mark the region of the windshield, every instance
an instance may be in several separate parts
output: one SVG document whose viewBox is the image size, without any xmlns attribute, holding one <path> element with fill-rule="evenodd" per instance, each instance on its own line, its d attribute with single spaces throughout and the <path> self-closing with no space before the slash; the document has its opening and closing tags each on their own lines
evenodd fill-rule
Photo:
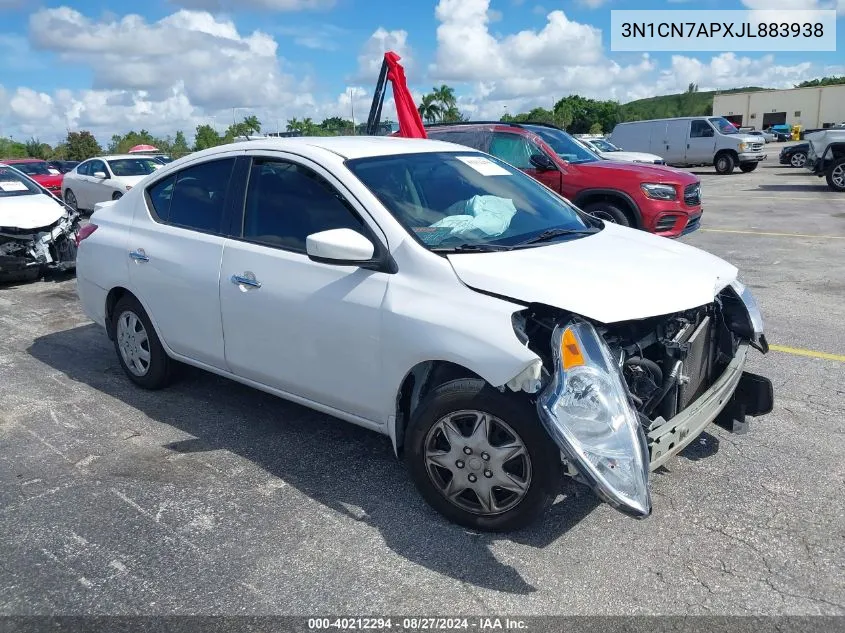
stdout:
<svg viewBox="0 0 845 633">
<path fill-rule="evenodd" d="M 720 117 L 713 117 L 708 120 L 723 134 L 737 134 L 738 132 L 737 128 L 729 121 L 727 119 Z"/>
<path fill-rule="evenodd" d="M 592 139 L 591 141 L 600 151 L 607 152 L 615 152 L 622 150 L 611 143 L 603 139 Z"/>
<path fill-rule="evenodd" d="M 150 174 L 157 170 L 162 165 L 151 158 L 134 158 L 130 159 L 121 159 L 109 160 L 108 163 L 114 175 L 119 177 L 123 176 L 127 177 L 132 176 L 142 176 Z"/>
<path fill-rule="evenodd" d="M 53 175 L 49 170 L 46 162 L 26 162 L 24 163 L 15 163 L 14 167 L 18 170 L 30 176 L 40 175 L 44 175 L 48 176 Z"/>
<path fill-rule="evenodd" d="M 462 247 L 512 247 L 552 229 L 579 231 L 595 230 L 568 203 L 531 177 L 501 161 L 478 153 L 426 153 L 351 159 L 345 164 L 416 239 L 429 248 L 447 249 Z"/>
<path fill-rule="evenodd" d="M 561 158 L 571 163 L 583 163 L 601 160 L 599 156 L 561 130 L 536 126 L 524 126 L 542 138 L 557 154 Z"/>
<path fill-rule="evenodd" d="M 0 198 L 39 194 L 43 192 L 39 187 L 16 169 L 12 167 L 4 166 L 0 166 Z"/>
</svg>

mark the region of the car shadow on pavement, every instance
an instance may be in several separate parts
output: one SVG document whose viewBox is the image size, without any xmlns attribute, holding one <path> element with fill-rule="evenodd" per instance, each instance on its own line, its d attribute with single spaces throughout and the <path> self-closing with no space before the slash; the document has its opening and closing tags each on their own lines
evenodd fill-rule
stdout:
<svg viewBox="0 0 845 633">
<path fill-rule="evenodd" d="M 758 185 L 758 189 L 761 190 L 779 192 L 810 192 L 829 191 L 823 180 L 808 184 L 762 184 Z"/>
<path fill-rule="evenodd" d="M 387 437 L 200 370 L 185 367 L 180 380 L 167 389 L 151 393 L 134 386 L 124 375 L 110 341 L 99 326 L 91 324 L 38 337 L 27 350 L 32 357 L 80 382 L 143 413 L 155 423 L 170 425 L 194 438 L 165 445 L 164 449 L 185 455 L 223 450 L 245 458 L 329 509 L 379 530 L 388 548 L 409 561 L 436 572 L 476 586 L 514 594 L 526 594 L 536 591 L 515 568 L 496 559 L 491 545 L 502 539 L 542 549 L 558 539 L 601 504 L 588 488 L 569 480 L 563 481 L 557 501 L 541 519 L 522 531 L 501 535 L 474 533 L 449 523 L 429 508 L 418 494 Z M 262 511 L 246 502 L 240 512 Z"/>
</svg>

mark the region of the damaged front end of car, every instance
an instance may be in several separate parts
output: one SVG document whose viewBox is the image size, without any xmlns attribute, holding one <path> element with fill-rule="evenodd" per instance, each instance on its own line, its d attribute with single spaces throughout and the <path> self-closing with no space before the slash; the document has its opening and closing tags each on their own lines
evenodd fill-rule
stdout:
<svg viewBox="0 0 845 633">
<path fill-rule="evenodd" d="M 53 223 L 47 226 L 31 228 L 30 227 L 0 226 L 0 276 L 35 276 L 48 270 L 63 271 L 76 268 L 77 237 L 79 229 L 79 214 L 68 207 L 65 214 Z"/>
<path fill-rule="evenodd" d="M 649 474 L 679 452 L 715 420 L 736 432 L 746 431 L 746 416 L 759 416 L 772 410 L 773 397 L 771 381 L 743 370 L 749 347 L 768 352 L 761 315 L 751 294 L 738 280 L 719 291 L 711 304 L 673 314 L 604 325 L 545 305 L 534 304 L 515 314 L 514 327 L 519 337 L 542 360 L 542 377 L 536 391 L 536 405 L 541 422 L 560 449 L 568 473 L 592 487 L 599 497 L 619 510 L 640 518 L 651 514 Z"/>
</svg>

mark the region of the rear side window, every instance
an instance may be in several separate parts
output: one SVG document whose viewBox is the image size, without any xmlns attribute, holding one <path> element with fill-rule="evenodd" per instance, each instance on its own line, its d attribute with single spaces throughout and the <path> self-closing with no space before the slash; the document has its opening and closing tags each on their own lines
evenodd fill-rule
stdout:
<svg viewBox="0 0 845 633">
<path fill-rule="evenodd" d="M 488 152 L 490 141 L 490 132 L 482 129 L 468 130 L 441 131 L 429 129 L 427 132 L 428 137 L 435 140 L 454 143 L 465 146 L 485 152 Z"/>
<path fill-rule="evenodd" d="M 285 161 L 261 159 L 254 161 L 250 172 L 243 229 L 243 238 L 249 241 L 290 250 L 306 252 L 306 237 L 311 234 L 332 229 L 347 228 L 364 233 L 363 221 L 351 210 L 339 192 L 320 175 L 304 166 Z"/>
<path fill-rule="evenodd" d="M 226 193 L 236 159 L 231 158 L 207 162 L 181 170 L 176 174 L 157 182 L 147 189 L 148 198 L 157 220 L 161 222 L 206 233 L 221 234 L 224 214 Z"/>
</svg>

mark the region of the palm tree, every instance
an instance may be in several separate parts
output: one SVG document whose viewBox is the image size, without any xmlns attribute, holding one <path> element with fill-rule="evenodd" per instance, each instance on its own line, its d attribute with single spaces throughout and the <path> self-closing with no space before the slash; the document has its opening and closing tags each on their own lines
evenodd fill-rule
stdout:
<svg viewBox="0 0 845 633">
<path fill-rule="evenodd" d="M 441 106 L 441 111 L 447 111 L 456 105 L 456 99 L 454 89 L 447 85 L 443 84 L 439 88 L 434 86 L 433 91 L 434 100 Z"/>
<path fill-rule="evenodd" d="M 422 97 L 421 103 L 418 108 L 419 114 L 426 122 L 431 123 L 435 121 L 441 113 L 441 109 L 437 102 L 436 96 L 433 94 L 427 94 Z"/>
<path fill-rule="evenodd" d="M 302 123 L 295 117 L 290 119 L 287 123 L 286 128 L 288 132 L 301 132 L 302 128 Z"/>
</svg>

